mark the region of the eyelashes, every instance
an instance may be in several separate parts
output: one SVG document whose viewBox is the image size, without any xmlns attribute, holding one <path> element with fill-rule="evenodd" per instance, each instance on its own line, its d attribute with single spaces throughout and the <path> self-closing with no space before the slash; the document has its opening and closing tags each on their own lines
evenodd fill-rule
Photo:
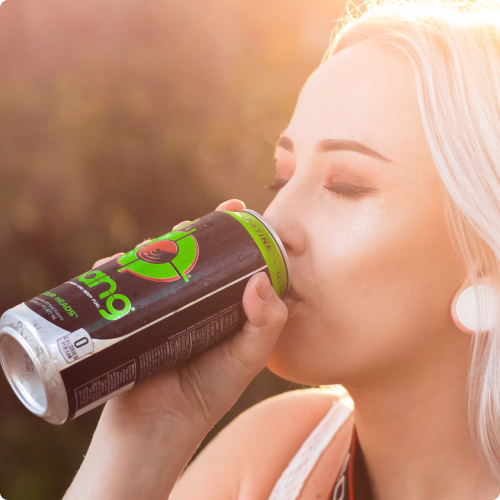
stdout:
<svg viewBox="0 0 500 500">
<path fill-rule="evenodd" d="M 333 182 L 323 187 L 334 193 L 340 197 L 351 199 L 355 199 L 360 197 L 363 195 L 371 193 L 376 191 L 376 189 L 372 188 L 355 185 L 344 181 L 339 181 L 337 182 Z M 289 180 L 277 178 L 272 185 L 263 186 L 267 189 L 276 192 L 277 192 L 288 183 Z"/>
<path fill-rule="evenodd" d="M 288 183 L 288 179 L 284 179 L 276 178 L 273 184 L 269 185 L 265 185 L 264 188 L 275 192 L 279 191 L 282 187 Z"/>
<path fill-rule="evenodd" d="M 376 191 L 376 189 L 362 186 L 355 185 L 348 182 L 340 181 L 331 183 L 325 186 L 328 190 L 339 195 L 340 196 L 346 198 L 357 198 L 362 196 Z"/>
</svg>

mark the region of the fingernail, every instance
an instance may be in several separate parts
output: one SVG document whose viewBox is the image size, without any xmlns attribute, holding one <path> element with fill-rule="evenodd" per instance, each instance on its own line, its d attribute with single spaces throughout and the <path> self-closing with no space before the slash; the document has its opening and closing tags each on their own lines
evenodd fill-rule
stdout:
<svg viewBox="0 0 500 500">
<path fill-rule="evenodd" d="M 258 293 L 260 297 L 263 301 L 270 301 L 273 297 L 275 293 L 266 274 L 262 274 L 264 275 L 260 278 L 256 288 Z"/>
</svg>

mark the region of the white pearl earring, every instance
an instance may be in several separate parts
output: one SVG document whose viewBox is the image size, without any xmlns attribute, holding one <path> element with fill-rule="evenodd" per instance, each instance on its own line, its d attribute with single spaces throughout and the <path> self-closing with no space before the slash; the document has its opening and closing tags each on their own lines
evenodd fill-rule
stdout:
<svg viewBox="0 0 500 500">
<path fill-rule="evenodd" d="M 487 285 L 479 284 L 467 288 L 461 292 L 456 302 L 456 315 L 461 324 L 473 333 L 479 331 L 477 306 L 476 297 L 478 293 L 484 294 L 486 300 L 485 307 L 486 310 L 484 315 L 485 319 L 485 324 L 481 325 L 481 330 L 487 331 L 493 328 L 497 321 L 497 309 L 500 305 L 500 299 L 493 288 Z"/>
</svg>

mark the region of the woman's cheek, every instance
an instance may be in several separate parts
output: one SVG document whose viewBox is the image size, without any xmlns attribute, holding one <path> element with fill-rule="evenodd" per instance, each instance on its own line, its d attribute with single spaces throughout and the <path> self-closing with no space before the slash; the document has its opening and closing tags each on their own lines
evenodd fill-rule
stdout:
<svg viewBox="0 0 500 500">
<path fill-rule="evenodd" d="M 408 272 L 412 265 L 412 260 L 408 253 L 408 246 L 412 244 L 408 239 L 408 233 L 412 232 L 409 226 L 387 218 L 388 212 L 378 206 L 363 211 L 345 221 L 337 221 L 330 234 L 316 230 L 317 238 L 309 247 L 316 249 L 313 260 L 314 264 L 313 274 L 316 278 L 318 298 L 322 311 L 328 311 L 329 322 L 334 322 L 345 328 L 357 321 L 369 319 L 372 315 L 393 308 L 388 302 L 394 302 L 409 276 Z"/>
</svg>

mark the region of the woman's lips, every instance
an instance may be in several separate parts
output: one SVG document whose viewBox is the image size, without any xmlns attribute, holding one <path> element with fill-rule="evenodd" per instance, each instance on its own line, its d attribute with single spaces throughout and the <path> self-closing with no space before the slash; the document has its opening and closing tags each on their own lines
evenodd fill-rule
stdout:
<svg viewBox="0 0 500 500">
<path fill-rule="evenodd" d="M 290 297 L 284 297 L 283 300 L 289 311 L 290 311 L 295 308 L 299 301 L 296 300 Z"/>
<path fill-rule="evenodd" d="M 287 293 L 282 299 L 285 304 L 289 310 L 289 312 L 290 312 L 295 309 L 300 302 L 302 302 L 302 299 L 295 289 L 292 286 Z"/>
</svg>

